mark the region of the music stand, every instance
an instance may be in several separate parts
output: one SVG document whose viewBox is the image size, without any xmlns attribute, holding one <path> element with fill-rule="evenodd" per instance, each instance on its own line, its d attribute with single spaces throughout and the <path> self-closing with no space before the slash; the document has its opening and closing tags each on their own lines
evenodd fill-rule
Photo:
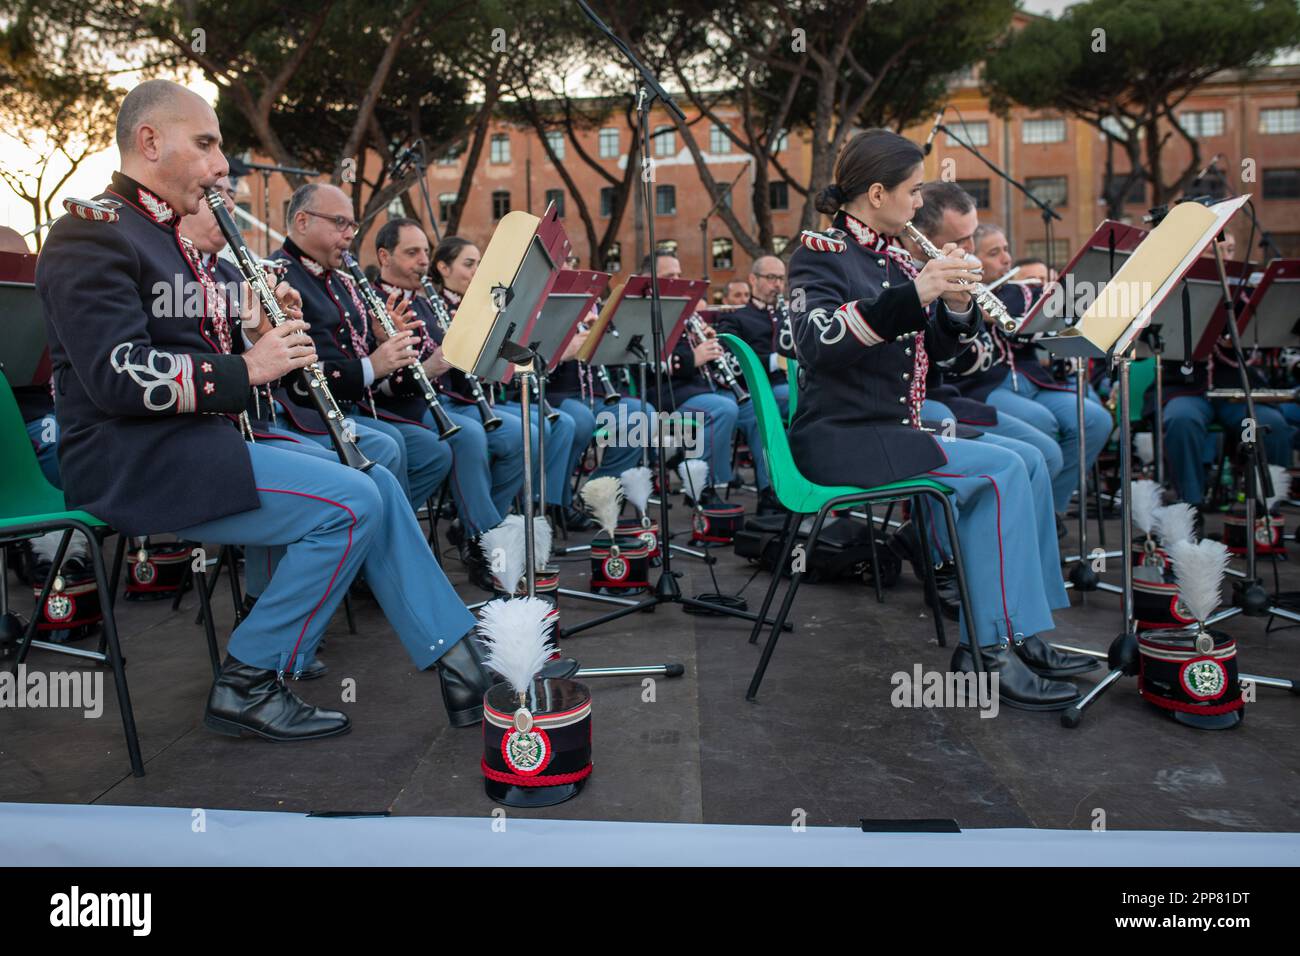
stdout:
<svg viewBox="0 0 1300 956">
<path fill-rule="evenodd" d="M 1242 312 L 1240 328 L 1244 330 L 1249 323 L 1255 322 L 1255 342 L 1261 347 L 1272 348 L 1300 347 L 1300 259 L 1274 259 L 1266 266 Z"/>
<path fill-rule="evenodd" d="M 1059 334 L 1076 323 L 1082 311 L 1076 289 L 1093 290 L 1104 287 L 1115 273 L 1117 265 L 1126 261 L 1147 234 L 1146 230 L 1105 219 L 1072 257 L 1055 280 L 1049 284 L 1027 313 L 1015 335 L 1039 335 L 1039 345 L 1046 345 L 1044 338 Z M 1116 586 L 1100 580 L 1089 563 L 1086 516 L 1087 506 L 1086 427 L 1087 361 L 1075 362 L 1077 428 L 1078 432 L 1079 506 L 1078 524 L 1079 554 L 1063 557 L 1063 563 L 1072 564 L 1067 585 L 1082 593 L 1102 590 L 1120 593 Z M 1103 515 L 1098 507 L 1099 534 L 1104 534 Z M 1124 552 L 1103 552 L 1104 558 L 1121 557 Z"/>
<path fill-rule="evenodd" d="M 1118 368 L 1121 439 L 1122 536 L 1126 549 L 1132 539 L 1131 487 L 1132 473 L 1129 374 L 1138 337 L 1150 323 L 1155 313 L 1246 200 L 1246 196 L 1205 207 L 1197 203 L 1178 204 L 1147 236 L 1101 291 L 1076 323 L 1059 334 L 1047 337 L 1043 343 L 1055 353 L 1082 358 L 1102 358 Z M 1133 615 L 1133 566 L 1126 554 L 1122 564 L 1122 631 L 1114 640 L 1105 656 L 1113 669 L 1082 699 L 1062 713 L 1061 723 L 1068 728 L 1078 727 L 1085 710 L 1122 677 L 1136 675 L 1139 658 Z M 1253 530 L 1253 502 L 1248 498 L 1247 528 Z M 1230 294 L 1216 246 L 1224 294 Z M 1235 340 L 1236 323 L 1229 324 Z M 1099 652 L 1085 651 L 1093 656 L 1102 657 Z M 1277 687 L 1291 683 L 1278 681 Z"/>
<path fill-rule="evenodd" d="M 517 377 L 520 387 L 524 473 L 524 504 L 525 576 L 527 596 L 534 597 L 536 574 L 532 485 L 531 388 L 538 387 L 544 361 L 527 344 L 536 338 L 535 327 L 544 303 L 555 284 L 570 247 L 552 203 L 541 218 L 518 210 L 507 214 L 498 225 L 443 340 L 443 355 L 453 367 L 484 380 L 508 381 Z M 681 664 L 579 670 L 577 676 L 678 676 L 685 671 Z M 545 432 L 539 417 L 539 437 Z"/>
</svg>

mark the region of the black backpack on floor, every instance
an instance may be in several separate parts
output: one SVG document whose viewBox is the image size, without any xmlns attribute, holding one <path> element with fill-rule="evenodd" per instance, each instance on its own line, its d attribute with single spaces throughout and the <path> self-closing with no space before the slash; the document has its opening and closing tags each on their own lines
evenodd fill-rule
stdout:
<svg viewBox="0 0 1300 956">
<path fill-rule="evenodd" d="M 813 553 L 806 557 L 805 580 L 813 583 L 859 577 L 869 584 L 877 572 L 872 563 L 871 540 L 872 528 L 864 521 L 852 518 L 829 516 L 824 524 Z M 743 529 L 734 536 L 735 553 L 769 571 L 773 570 L 779 557 L 784 519 L 780 514 L 749 517 Z M 880 582 L 884 587 L 893 587 L 901 576 L 902 562 L 889 548 L 886 537 L 877 530 L 876 535 Z M 796 554 L 799 544 L 806 544 L 814 518 L 810 516 L 802 520 L 796 543 Z M 790 567 L 782 569 L 783 577 L 790 577 Z"/>
</svg>

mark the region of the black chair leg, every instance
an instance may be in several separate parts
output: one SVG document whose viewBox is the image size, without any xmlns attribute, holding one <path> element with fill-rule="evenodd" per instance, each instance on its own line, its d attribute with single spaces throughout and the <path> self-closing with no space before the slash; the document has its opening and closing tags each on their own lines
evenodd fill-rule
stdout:
<svg viewBox="0 0 1300 956">
<path fill-rule="evenodd" d="M 201 602 L 200 609 L 195 619 L 195 624 L 202 623 L 204 612 L 203 608 L 210 604 L 226 558 L 226 549 L 224 545 L 218 552 L 218 557 L 210 578 L 206 580 L 207 601 Z M 206 560 L 205 562 L 205 573 L 206 571 Z"/>
<path fill-rule="evenodd" d="M 954 564 L 962 613 L 970 630 L 975 619 L 972 609 L 964 562 L 961 551 L 955 513 L 951 502 L 947 495 L 942 495 L 932 493 L 931 497 L 937 499 L 942 508 L 949 537 L 952 547 Z M 976 672 L 984 671 L 983 658 L 978 642 L 972 633 L 971 650 Z"/>
<path fill-rule="evenodd" d="M 762 652 L 760 659 L 746 694 L 746 700 L 752 702 L 756 699 L 757 693 L 800 584 L 803 571 L 793 571 L 791 581 Z M 806 546 L 809 554 L 812 553 L 830 507 L 830 502 L 821 508 L 817 514 Z"/>
<path fill-rule="evenodd" d="M 15 661 L 15 667 L 25 661 L 36 632 L 39 620 L 47 601 L 55 579 L 58 575 L 70 543 L 72 530 L 64 530 L 52 562 L 50 571 L 46 578 L 31 617 L 24 632 Z"/>
<path fill-rule="evenodd" d="M 869 528 L 873 583 L 877 604 L 883 604 L 883 593 L 881 579 L 881 570 L 875 533 L 874 512 L 870 502 L 865 504 Z"/>
<path fill-rule="evenodd" d="M 233 547 L 228 545 L 223 548 L 227 552 L 227 567 L 236 626 L 241 623 L 246 615 L 244 608 L 244 600 L 238 572 L 238 559 Z"/>
<path fill-rule="evenodd" d="M 130 765 L 134 776 L 141 777 L 145 775 L 138 736 L 128 689 L 123 659 L 113 611 L 111 606 L 103 616 L 103 627 L 106 638 L 107 650 L 114 677 L 127 745 Z M 108 579 L 101 552 L 92 548 L 92 563 L 99 588 L 104 592 L 108 587 Z M 85 534 L 91 533 L 87 527 Z"/>
<path fill-rule="evenodd" d="M 221 664 L 214 621 L 211 609 L 211 600 L 206 578 L 206 568 L 194 573 L 193 578 L 196 583 L 200 602 L 207 646 L 213 671 L 214 679 L 218 677 L 220 673 Z"/>
<path fill-rule="evenodd" d="M 749 644 L 756 644 L 761 629 L 790 558 L 797 536 L 798 529 L 802 516 L 791 512 L 786 516 L 778 558 L 772 577 L 764 597 L 761 608 L 754 623 L 749 639 Z"/>
<path fill-rule="evenodd" d="M 936 636 L 939 646 L 946 647 L 946 636 L 943 615 L 934 574 L 934 563 L 931 558 L 927 519 L 920 494 L 912 499 L 912 513 L 916 526 L 921 549 L 925 575 L 924 587 L 928 602 L 934 616 Z"/>
<path fill-rule="evenodd" d="M 107 595 L 101 596 L 101 605 L 111 607 L 115 605 L 127 544 L 127 536 L 119 534 L 114 559 L 110 582 L 111 592 Z"/>
<path fill-rule="evenodd" d="M 357 634 L 351 598 L 350 594 L 345 594 L 343 602 L 349 633 L 353 635 Z"/>
</svg>

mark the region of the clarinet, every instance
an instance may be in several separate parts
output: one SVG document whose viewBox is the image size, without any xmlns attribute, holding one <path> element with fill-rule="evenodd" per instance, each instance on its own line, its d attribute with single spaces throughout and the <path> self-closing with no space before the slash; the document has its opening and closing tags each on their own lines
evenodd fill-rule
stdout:
<svg viewBox="0 0 1300 956">
<path fill-rule="evenodd" d="M 336 453 L 343 464 L 361 471 L 368 471 L 373 465 L 357 445 L 354 432 L 343 425 L 344 416 L 329 390 L 324 370 L 317 361 L 292 374 L 302 377 L 306 386 L 305 391 L 324 421 Z M 259 265 L 261 260 L 250 252 L 225 206 L 223 197 L 215 190 L 207 190 L 204 198 L 213 212 L 219 227 L 234 257 L 243 278 L 257 296 L 268 319 L 273 326 L 283 325 L 289 319 L 280 306 Z"/>
<path fill-rule="evenodd" d="M 1011 317 L 1005 306 L 986 286 L 977 282 L 965 282 L 976 302 L 985 314 L 996 321 L 1003 331 L 1014 334 L 1020 323 Z M 930 259 L 942 258 L 942 251 L 937 247 L 908 221 L 905 226 L 911 237 Z"/>
<path fill-rule="evenodd" d="M 596 377 L 604 391 L 603 399 L 603 404 L 607 406 L 617 404 L 621 399 L 621 395 L 617 392 L 608 372 L 608 368 L 604 365 L 595 366 Z"/>
<path fill-rule="evenodd" d="M 484 430 L 490 432 L 501 426 L 502 420 L 496 416 L 484 393 L 480 380 L 477 376 L 466 374 L 465 378 L 469 386 L 471 395 L 479 412 Z M 421 285 L 433 311 L 439 328 L 445 335 L 448 330 L 450 322 L 445 303 L 442 297 L 432 285 L 427 275 L 422 275 L 420 279 Z"/>
<path fill-rule="evenodd" d="M 356 283 L 368 309 L 389 337 L 396 335 L 397 330 L 383 302 L 368 281 L 356 260 L 350 253 L 344 252 L 342 261 Z M 440 440 L 446 441 L 460 430 L 461 426 L 453 422 L 442 407 L 421 363 L 417 361 L 408 368 L 418 386 L 437 426 Z"/>
<path fill-rule="evenodd" d="M 750 400 L 750 396 L 741 383 L 736 371 L 729 360 L 733 357 L 725 350 L 721 357 L 710 362 L 710 367 L 706 374 L 731 391 L 738 404 L 743 404 Z M 687 320 L 688 329 L 692 332 L 697 344 L 707 338 L 705 325 L 698 316 L 692 315 Z"/>
</svg>

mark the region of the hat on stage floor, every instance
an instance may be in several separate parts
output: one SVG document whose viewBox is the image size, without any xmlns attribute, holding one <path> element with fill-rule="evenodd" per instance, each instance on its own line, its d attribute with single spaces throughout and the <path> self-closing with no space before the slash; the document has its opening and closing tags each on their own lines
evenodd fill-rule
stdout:
<svg viewBox="0 0 1300 956">
<path fill-rule="evenodd" d="M 619 477 L 626 499 L 632 504 L 638 513 L 639 519 L 618 522 L 616 533 L 620 536 L 637 536 L 647 545 L 649 566 L 658 567 L 661 562 L 658 524 L 648 515 L 648 505 L 653 487 L 653 474 L 649 468 L 639 466 L 623 471 Z"/>
<path fill-rule="evenodd" d="M 1157 527 L 1157 514 L 1161 511 L 1162 491 L 1158 483 L 1144 479 L 1131 482 L 1130 486 L 1129 503 L 1133 526 L 1142 533 L 1132 541 L 1132 558 L 1135 580 L 1156 582 L 1164 579 L 1168 562 L 1167 555 L 1159 546 L 1156 535 Z"/>
<path fill-rule="evenodd" d="M 146 538 L 138 549 L 127 555 L 127 580 L 124 597 L 133 601 L 150 601 L 170 598 L 187 585 L 186 573 L 192 558 L 192 548 L 189 543 L 181 541 L 152 543 Z"/>
<path fill-rule="evenodd" d="M 592 540 L 590 546 L 591 573 L 590 588 L 594 594 L 627 594 L 646 590 L 649 586 L 649 547 L 641 537 L 639 524 L 631 533 L 619 532 L 619 518 L 624 500 L 624 491 L 620 478 L 602 477 L 589 480 L 581 489 L 582 500 L 601 530 Z"/>
<path fill-rule="evenodd" d="M 1235 640 L 1228 634 L 1208 629 L 1206 623 L 1220 604 L 1222 579 L 1230 556 L 1227 547 L 1220 542 L 1183 540 L 1169 547 L 1181 604 L 1194 623 L 1186 628 L 1145 631 L 1137 636 L 1140 654 L 1139 689 L 1144 699 L 1168 713 L 1177 722 L 1200 729 L 1211 730 L 1231 729 L 1242 721 L 1244 713 L 1244 701 L 1239 680 Z"/>
<path fill-rule="evenodd" d="M 1286 551 L 1285 543 L 1285 519 L 1278 507 L 1280 502 L 1290 498 L 1291 476 L 1287 469 L 1278 465 L 1269 465 L 1269 471 L 1274 493 L 1266 499 L 1264 513 L 1256 515 L 1254 525 L 1256 553 L 1260 555 L 1284 555 Z M 1246 515 L 1242 512 L 1233 511 L 1225 516 L 1223 539 L 1233 554 L 1244 554 L 1247 550 Z"/>
<path fill-rule="evenodd" d="M 708 464 L 700 458 L 686 458 L 678 464 L 677 469 L 684 491 L 695 502 L 692 517 L 692 542 L 706 544 L 730 544 L 744 525 L 744 510 L 741 504 L 718 500 L 712 504 L 703 504 L 700 499 L 708 488 L 709 471 Z"/>
<path fill-rule="evenodd" d="M 1175 578 L 1173 564 L 1169 551 L 1173 544 L 1183 541 L 1195 541 L 1195 509 L 1190 505 L 1179 503 L 1155 509 L 1153 525 L 1159 537 L 1159 545 L 1151 550 L 1134 550 L 1133 610 L 1137 631 L 1183 628 L 1196 623 L 1183 602 Z"/>
<path fill-rule="evenodd" d="M 523 515 L 507 515 L 501 524 L 480 536 L 479 544 L 493 579 L 495 593 L 500 597 L 527 596 L 525 522 Z M 558 607 L 559 569 L 549 564 L 553 540 L 553 532 L 548 520 L 542 516 L 534 516 L 534 595 L 547 601 L 554 607 Z"/>
<path fill-rule="evenodd" d="M 590 691 L 584 684 L 568 679 L 537 677 L 556 649 L 550 638 L 553 622 L 552 608 L 539 598 L 493 600 L 482 608 L 478 627 L 487 649 L 485 666 L 504 678 L 484 695 L 483 741 L 484 751 L 481 763 L 487 796 L 498 802 L 513 807 L 542 807 L 556 805 L 579 794 L 592 771 Z"/>
</svg>

